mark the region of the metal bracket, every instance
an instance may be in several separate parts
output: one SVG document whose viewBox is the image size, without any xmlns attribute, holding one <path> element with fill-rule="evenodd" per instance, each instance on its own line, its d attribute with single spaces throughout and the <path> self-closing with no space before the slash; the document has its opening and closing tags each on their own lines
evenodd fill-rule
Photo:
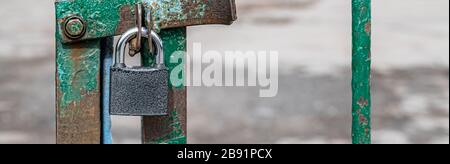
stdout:
<svg viewBox="0 0 450 164">
<path fill-rule="evenodd" d="M 56 35 L 60 38 L 63 43 L 68 43 L 119 35 L 129 29 L 136 26 L 136 18 L 133 6 L 137 3 L 142 3 L 145 9 L 149 9 L 152 13 L 153 25 L 155 32 L 163 29 L 208 24 L 219 24 L 230 25 L 236 18 L 236 9 L 234 0 L 169 0 L 111 0 L 107 1 L 91 0 L 57 0 L 55 3 L 56 10 L 57 30 Z M 78 23 L 67 24 L 68 20 L 73 19 L 75 16 L 80 19 L 81 25 Z M 80 28 L 86 31 L 82 33 L 73 32 L 68 30 L 79 30 Z M 81 36 L 66 35 L 75 33 Z M 70 27 L 75 24 L 77 27 Z"/>
</svg>

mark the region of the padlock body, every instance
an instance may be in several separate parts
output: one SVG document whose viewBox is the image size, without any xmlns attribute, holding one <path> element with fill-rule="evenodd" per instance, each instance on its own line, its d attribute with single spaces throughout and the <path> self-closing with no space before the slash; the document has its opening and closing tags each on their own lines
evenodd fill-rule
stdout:
<svg viewBox="0 0 450 164">
<path fill-rule="evenodd" d="M 113 67 L 111 69 L 110 97 L 110 114 L 113 115 L 136 116 L 162 116 L 168 114 L 168 97 L 169 93 L 168 82 L 169 76 L 167 68 L 160 69 L 141 67 L 130 68 L 126 67 Z"/>
</svg>

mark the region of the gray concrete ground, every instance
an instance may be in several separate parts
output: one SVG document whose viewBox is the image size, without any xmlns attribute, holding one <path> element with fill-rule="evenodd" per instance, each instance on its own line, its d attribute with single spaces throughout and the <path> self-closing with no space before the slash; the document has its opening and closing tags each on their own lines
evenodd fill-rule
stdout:
<svg viewBox="0 0 450 164">
<path fill-rule="evenodd" d="M 206 26 L 189 28 L 189 51 L 192 51 L 192 43 L 200 42 L 205 50 L 274 50 L 280 53 L 279 95 L 274 98 L 258 98 L 258 88 L 209 88 L 195 87 L 189 88 L 188 99 L 188 131 L 189 143 L 349 143 L 351 119 L 350 66 L 351 56 L 350 1 L 318 0 L 237 0 L 239 20 L 233 26 Z M 378 0 L 373 2 L 373 137 L 374 143 L 449 143 L 449 5 L 447 0 Z M 52 1 L 18 0 L 12 1 L 0 0 L 0 19 L 4 21 L 0 29 L 0 143 L 55 143 L 54 113 L 54 41 L 53 37 L 54 21 Z M 133 118 L 113 117 L 115 143 L 139 143 L 139 119 Z"/>
</svg>

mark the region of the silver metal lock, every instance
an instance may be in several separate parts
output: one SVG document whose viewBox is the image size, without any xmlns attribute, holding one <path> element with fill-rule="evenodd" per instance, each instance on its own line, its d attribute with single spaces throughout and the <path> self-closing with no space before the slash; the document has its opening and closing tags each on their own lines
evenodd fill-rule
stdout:
<svg viewBox="0 0 450 164">
<path fill-rule="evenodd" d="M 154 32 L 145 28 L 137 29 L 139 28 L 133 28 L 123 34 L 117 43 L 114 62 L 111 68 L 110 99 L 110 114 L 113 115 L 138 116 L 162 116 L 168 114 L 168 95 L 169 90 L 168 86 L 169 76 L 169 72 L 164 63 L 164 57 L 162 41 L 160 37 Z M 156 64 L 152 67 L 128 67 L 125 63 L 125 50 L 127 43 L 140 31 L 142 32 L 142 36 L 146 37 L 151 36 L 156 54 Z"/>
</svg>

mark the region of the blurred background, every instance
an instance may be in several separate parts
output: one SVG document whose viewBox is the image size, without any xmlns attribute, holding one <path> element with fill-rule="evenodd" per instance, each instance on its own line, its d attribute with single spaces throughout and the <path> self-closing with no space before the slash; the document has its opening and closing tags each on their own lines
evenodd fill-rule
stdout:
<svg viewBox="0 0 450 164">
<path fill-rule="evenodd" d="M 188 28 L 188 48 L 191 53 L 193 41 L 202 43 L 204 51 L 209 50 L 271 50 L 280 52 L 279 95 L 274 98 L 258 98 L 259 88 L 204 88 L 200 87 L 188 88 L 188 143 L 350 143 L 351 111 L 350 65 L 351 61 L 351 0 L 237 0 L 239 19 L 231 26 L 205 26 Z M 449 0 L 373 0 L 373 123 L 373 143 L 449 143 Z M 54 80 L 55 65 L 54 56 L 54 15 L 53 0 L 0 0 L 0 19 L 3 23 L 0 27 L 0 143 L 55 143 Z M 127 117 L 113 117 L 113 134 L 115 143 L 140 143 L 139 118 Z"/>
</svg>

